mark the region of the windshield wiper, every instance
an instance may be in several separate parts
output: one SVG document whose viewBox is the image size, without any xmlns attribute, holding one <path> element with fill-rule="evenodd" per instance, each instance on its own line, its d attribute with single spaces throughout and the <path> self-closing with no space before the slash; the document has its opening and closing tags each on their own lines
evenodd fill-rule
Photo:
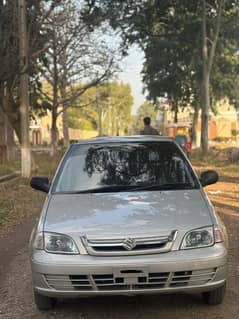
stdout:
<svg viewBox="0 0 239 319">
<path fill-rule="evenodd" d="M 126 185 L 108 185 L 110 186 L 105 186 L 96 188 L 83 190 L 75 191 L 66 192 L 62 192 L 60 193 L 71 194 L 76 194 L 93 193 L 101 193 L 112 192 L 116 192 L 128 190 L 132 187 L 135 187 L 135 184 L 134 186 Z"/>
<path fill-rule="evenodd" d="M 128 191 L 132 192 L 144 190 L 178 190 L 191 189 L 195 188 L 195 185 L 191 183 L 166 183 L 164 184 L 155 184 L 135 185 L 110 185 L 96 188 L 83 190 L 75 191 L 57 192 L 57 194 L 77 194 L 96 193 L 102 193 L 113 192 Z"/>
<path fill-rule="evenodd" d="M 157 184 L 145 185 L 137 186 L 131 189 L 131 191 L 146 190 L 180 190 L 191 189 L 195 188 L 195 185 L 192 183 L 167 183 L 163 184 Z"/>
</svg>

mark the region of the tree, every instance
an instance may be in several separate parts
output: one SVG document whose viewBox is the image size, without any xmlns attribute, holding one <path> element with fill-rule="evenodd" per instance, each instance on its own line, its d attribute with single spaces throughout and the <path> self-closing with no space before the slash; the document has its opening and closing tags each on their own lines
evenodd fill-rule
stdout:
<svg viewBox="0 0 239 319">
<path fill-rule="evenodd" d="M 21 143 L 21 129 L 19 109 L 20 105 L 19 94 L 19 79 L 22 73 L 28 73 L 30 77 L 31 86 L 29 90 L 32 94 L 34 91 L 34 87 L 32 81 L 35 82 L 38 71 L 36 67 L 44 52 L 47 36 L 47 31 L 45 28 L 45 21 L 59 1 L 48 1 L 42 0 L 37 2 L 33 2 L 29 0 L 26 1 L 27 13 L 27 26 L 29 46 L 28 49 L 28 68 L 22 68 L 19 57 L 18 17 L 18 11 L 17 2 L 12 0 L 0 0 L 0 42 L 1 40 L 0 53 L 1 66 L 0 73 L 0 106 L 4 113 L 7 115 L 8 119 L 15 131 L 20 143 Z M 45 5 L 46 1 L 48 3 L 47 8 Z M 31 98 L 34 98 L 31 93 Z"/>
<path fill-rule="evenodd" d="M 201 107 L 202 111 L 201 120 L 201 145 L 203 153 L 206 154 L 208 151 L 208 125 L 209 121 L 210 99 L 210 77 L 212 69 L 213 62 L 215 57 L 216 49 L 219 37 L 220 27 L 221 29 L 222 14 L 224 7 L 224 0 L 219 0 L 218 6 L 215 0 L 214 6 L 207 8 L 205 0 L 202 0 L 202 97 L 201 101 L 202 101 Z M 211 28 L 210 36 L 207 24 L 207 16 L 216 21 L 215 22 L 215 26 L 213 32 Z M 209 36 L 211 37 L 209 42 Z"/>
<path fill-rule="evenodd" d="M 108 17 L 112 26 L 119 29 L 126 44 L 137 43 L 145 53 L 145 62 L 142 72 L 145 88 L 149 93 L 148 98 L 154 102 L 161 98 L 167 98 L 175 115 L 175 122 L 177 122 L 177 116 L 179 108 L 196 101 L 194 100 L 198 95 L 198 87 L 195 83 L 198 74 L 193 69 L 194 60 L 192 54 L 195 50 L 196 41 L 200 24 L 193 14 L 198 8 L 198 3 L 190 1 L 131 1 L 93 1 L 95 7 L 88 10 L 92 15 L 97 14 L 102 17 Z M 121 12 L 118 16 L 116 12 Z"/>
<path fill-rule="evenodd" d="M 41 68 L 42 75 L 51 87 L 50 94 L 41 89 L 41 93 L 48 102 L 49 108 L 52 114 L 52 125 L 51 129 L 52 137 L 52 149 L 53 153 L 56 148 L 57 142 L 57 117 L 63 112 L 65 138 L 68 132 L 67 123 L 67 113 L 66 111 L 69 106 L 73 107 L 79 97 L 85 93 L 90 88 L 97 85 L 108 78 L 112 74 L 115 69 L 114 63 L 114 54 L 110 49 L 105 39 L 105 29 L 94 31 L 89 29 L 88 25 L 83 22 L 79 14 L 79 9 L 75 1 L 70 1 L 57 7 L 53 15 L 48 20 L 50 31 L 49 43 L 48 50 L 45 55 L 46 61 Z M 65 139 L 65 144 L 68 144 L 68 138 Z"/>
<path fill-rule="evenodd" d="M 145 62 L 143 72 L 143 79 L 146 87 L 149 92 L 149 97 L 155 99 L 159 96 L 166 96 L 175 111 L 175 121 L 178 108 L 188 103 L 195 108 L 194 127 L 197 120 L 200 108 L 202 108 L 202 135 L 201 143 L 203 151 L 206 152 L 208 147 L 208 115 L 210 104 L 210 94 L 218 89 L 211 86 L 217 82 L 213 81 L 215 68 L 228 45 L 235 44 L 237 49 L 230 52 L 232 62 L 238 54 L 238 16 L 239 5 L 238 1 L 220 0 L 213 0 L 191 1 L 187 0 L 179 1 L 170 0 L 166 1 L 157 0 L 139 1 L 121 1 L 98 0 L 90 1 L 89 10 L 90 14 L 98 16 L 98 21 L 105 18 L 109 19 L 112 26 L 120 30 L 122 37 L 127 44 L 138 43 L 145 53 Z M 235 96 L 236 89 L 233 84 L 227 94 Z M 221 78 L 230 75 L 222 73 L 219 77 Z M 222 68 L 218 67 L 217 72 Z"/>
<path fill-rule="evenodd" d="M 95 87 L 90 88 L 86 93 L 78 98 L 76 107 L 68 109 L 68 114 L 71 127 L 84 129 L 88 128 L 98 130 L 99 135 L 122 135 L 127 134 L 130 126 L 131 115 L 131 111 L 133 103 L 133 99 L 130 86 L 116 81 L 104 83 Z"/>
<path fill-rule="evenodd" d="M 28 92 L 29 84 L 29 76 L 27 72 L 23 72 L 20 76 L 20 107 L 19 109 L 20 113 L 21 135 L 21 156 L 22 176 L 28 178 L 30 177 L 31 171 L 31 154 L 29 136 L 29 90 Z M 26 8 L 25 0 L 18 0 L 19 32 L 19 54 L 20 68 L 23 70 L 28 68 L 28 52 L 29 40 L 27 36 Z"/>
<path fill-rule="evenodd" d="M 131 111 L 133 104 L 133 98 L 131 94 L 131 89 L 129 84 L 125 84 L 116 82 L 112 82 L 108 84 L 102 90 L 108 91 L 109 95 L 105 104 L 104 107 L 106 113 L 104 127 L 106 132 L 108 127 L 108 135 L 115 135 L 117 136 L 127 134 L 129 129 L 131 117 Z M 109 112 L 106 112 L 107 108 Z"/>
<path fill-rule="evenodd" d="M 42 1 L 35 2 L 28 0 L 21 0 L 17 1 L 9 0 L 4 1 L 0 0 L 0 39 L 1 43 L 0 54 L 1 65 L 0 76 L 0 108 L 7 117 L 9 122 L 14 129 L 22 149 L 22 175 L 26 177 L 30 176 L 30 164 L 29 135 L 29 126 L 28 107 L 29 93 L 33 92 L 34 86 L 32 82 L 37 73 L 36 66 L 36 62 L 41 58 L 44 51 L 46 36 L 46 32 L 44 29 L 44 21 L 50 14 L 59 1 Z M 29 85 L 30 78 L 31 88 Z M 33 97 L 32 93 L 30 97 Z"/>
</svg>

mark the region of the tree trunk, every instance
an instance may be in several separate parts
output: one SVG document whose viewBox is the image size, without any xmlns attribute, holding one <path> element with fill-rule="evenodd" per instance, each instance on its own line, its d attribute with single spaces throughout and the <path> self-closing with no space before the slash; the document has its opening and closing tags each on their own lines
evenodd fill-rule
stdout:
<svg viewBox="0 0 239 319">
<path fill-rule="evenodd" d="M 197 128 L 199 113 L 199 104 L 197 103 L 194 108 L 193 120 L 192 124 L 191 133 L 191 142 L 192 146 L 196 146 L 197 136 Z"/>
<path fill-rule="evenodd" d="M 28 92 L 29 86 L 29 77 L 27 73 L 28 65 L 28 45 L 26 25 L 26 7 L 25 0 L 18 0 L 19 8 L 19 40 L 20 38 L 19 45 L 20 61 L 21 69 L 25 71 L 21 74 L 20 79 L 20 108 L 21 130 L 21 171 L 22 177 L 29 178 L 31 174 L 31 153 L 29 137 L 29 90 Z"/>
<path fill-rule="evenodd" d="M 55 155 L 57 147 L 58 136 L 57 125 L 57 115 L 55 107 L 53 106 L 52 114 L 52 118 L 51 135 L 51 150 L 50 155 L 53 156 Z"/>
<path fill-rule="evenodd" d="M 203 0 L 202 24 L 202 51 L 203 69 L 202 82 L 201 103 L 202 103 L 201 108 L 201 148 L 204 156 L 205 155 L 206 155 L 208 151 L 208 128 L 209 112 L 210 104 L 209 91 L 210 79 L 209 74 L 210 72 L 208 62 L 208 52 L 207 41 L 206 18 L 206 5 L 205 0 Z"/>
<path fill-rule="evenodd" d="M 70 145 L 69 133 L 68 118 L 67 110 L 65 107 L 63 110 L 63 135 L 64 143 L 64 147 L 68 148 Z"/>
<path fill-rule="evenodd" d="M 101 136 L 103 135 L 102 123 L 103 121 L 103 115 L 102 104 L 99 98 L 99 93 L 97 87 L 96 88 L 96 102 L 98 113 L 98 135 Z"/>
<path fill-rule="evenodd" d="M 7 154 L 7 159 L 8 161 L 12 161 L 16 159 L 16 146 L 14 140 L 14 131 L 11 125 L 10 124 L 8 119 L 6 115 L 4 115 L 5 119 L 6 134 Z"/>
<path fill-rule="evenodd" d="M 112 106 L 112 136 L 115 136 L 116 134 L 116 119 L 115 110 L 115 106 Z"/>
<path fill-rule="evenodd" d="M 0 121 L 2 125 L 2 129 L 1 130 L 3 134 L 4 135 L 0 136 L 0 144 L 5 145 L 6 147 L 6 155 L 4 159 L 7 161 L 12 161 L 16 159 L 15 157 L 16 153 L 16 146 L 14 142 L 14 132 L 12 126 L 11 126 L 7 117 L 4 113 L 1 106 L 0 107 Z"/>
<path fill-rule="evenodd" d="M 174 114 L 174 123 L 177 123 L 178 121 L 178 102 L 173 101 L 172 103 Z"/>
<path fill-rule="evenodd" d="M 208 151 L 208 135 L 209 117 L 210 101 L 209 90 L 210 80 L 209 76 L 209 72 L 206 71 L 203 77 L 203 93 L 202 97 L 203 97 L 202 105 L 201 120 L 201 146 L 203 154 L 206 155 Z"/>
<path fill-rule="evenodd" d="M 163 129 L 161 133 L 164 135 L 162 136 L 166 136 L 167 135 L 167 131 L 168 117 L 168 111 L 166 106 L 164 106 L 163 109 Z"/>
<path fill-rule="evenodd" d="M 63 68 L 63 72 L 61 82 L 61 96 L 63 103 L 63 112 L 62 116 L 63 132 L 63 139 L 64 147 L 68 148 L 70 146 L 69 133 L 68 118 L 67 109 L 69 105 L 68 104 L 66 101 L 67 95 L 67 57 L 66 48 L 63 48 L 63 51 L 61 57 L 61 63 Z"/>
<path fill-rule="evenodd" d="M 221 0 L 218 2 L 217 15 L 215 29 L 213 39 L 211 39 L 211 46 L 209 51 L 208 48 L 208 40 L 206 18 L 206 0 L 203 0 L 202 13 L 202 56 L 203 64 L 202 87 L 202 103 L 201 107 L 202 111 L 201 116 L 201 146 L 203 154 L 206 155 L 208 151 L 208 129 L 209 121 L 210 99 L 210 74 L 213 63 L 214 58 L 220 30 L 222 14 L 225 3 L 225 1 Z"/>
<path fill-rule="evenodd" d="M 20 144 L 21 142 L 21 131 L 20 118 L 20 114 L 18 110 L 18 106 L 15 102 L 10 91 L 11 84 L 10 80 L 9 82 L 7 81 L 6 85 L 0 85 L 0 107 L 5 115 L 6 115 L 11 126 L 14 130 L 19 141 Z"/>
<path fill-rule="evenodd" d="M 68 117 L 67 110 L 67 103 L 65 102 L 63 102 L 62 123 L 63 125 L 63 139 L 64 147 L 68 148 L 70 144 L 69 135 Z M 63 101 L 67 100 L 66 99 L 66 81 L 63 82 L 61 89 L 61 96 Z"/>
<path fill-rule="evenodd" d="M 108 135 L 111 136 L 112 136 L 112 109 L 111 100 L 109 96 L 108 103 Z"/>
<path fill-rule="evenodd" d="M 53 84 L 53 97 L 52 112 L 52 116 L 51 135 L 51 150 L 50 155 L 53 156 L 55 155 L 57 147 L 57 140 L 58 136 L 57 131 L 57 116 L 58 116 L 57 112 L 58 106 L 57 108 L 58 102 L 58 75 L 57 62 L 56 47 L 55 38 L 53 35 L 53 75 L 54 79 Z"/>
</svg>

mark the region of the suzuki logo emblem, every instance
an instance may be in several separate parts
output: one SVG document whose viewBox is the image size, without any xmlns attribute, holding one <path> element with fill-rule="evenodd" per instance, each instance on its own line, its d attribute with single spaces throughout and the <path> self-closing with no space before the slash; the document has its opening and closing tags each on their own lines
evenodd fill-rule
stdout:
<svg viewBox="0 0 239 319">
<path fill-rule="evenodd" d="M 131 251 L 129 250 L 133 250 L 133 249 L 136 245 L 136 243 L 134 239 L 130 238 L 126 238 L 123 242 L 123 246 L 126 250 Z"/>
</svg>

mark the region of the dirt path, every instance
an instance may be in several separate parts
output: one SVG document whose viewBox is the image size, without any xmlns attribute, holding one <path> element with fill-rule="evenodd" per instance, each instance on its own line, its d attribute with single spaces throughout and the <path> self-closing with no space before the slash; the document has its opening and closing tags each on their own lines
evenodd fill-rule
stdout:
<svg viewBox="0 0 239 319">
<path fill-rule="evenodd" d="M 13 259 L 19 254 L 23 247 L 27 246 L 32 229 L 39 215 L 40 210 L 44 200 L 44 195 L 38 192 L 34 192 L 30 189 L 28 181 L 18 178 L 1 184 L 0 185 L 0 202 L 4 202 L 8 203 L 7 209 L 10 209 L 9 220 L 2 226 L 0 222 L 0 284 L 3 280 L 3 276 L 7 270 L 6 267 L 8 267 Z"/>
<path fill-rule="evenodd" d="M 239 185 L 228 181 L 223 181 L 215 185 L 208 187 L 207 192 L 216 205 L 216 208 L 226 225 L 228 231 L 230 243 L 229 260 L 229 277 L 226 297 L 223 304 L 219 306 L 206 306 L 201 300 L 200 296 L 184 295 L 167 295 L 140 297 L 130 299 L 119 297 L 60 301 L 54 310 L 46 313 L 41 313 L 34 307 L 31 284 L 30 266 L 28 260 L 28 253 L 27 242 L 29 237 L 31 226 L 35 217 L 23 224 L 16 226 L 14 233 L 10 235 L 11 241 L 6 237 L 1 240 L 1 247 L 0 263 L 5 265 L 2 270 L 0 293 L 0 319 L 26 319 L 30 318 L 35 319 L 45 318 L 86 319 L 125 319 L 130 318 L 145 319 L 153 318 L 174 319 L 239 319 L 239 255 L 238 251 L 239 233 L 239 206 L 238 202 L 239 194 Z M 38 205 L 42 204 L 38 201 L 34 211 L 33 216 L 37 216 Z M 8 249 L 2 253 L 2 247 L 6 247 L 9 243 Z M 8 256 L 8 261 L 2 261 Z M 16 242 L 19 244 L 14 248 Z M 226 208 L 220 205 L 226 205 Z M 10 265 L 7 264 L 11 261 Z"/>
</svg>

